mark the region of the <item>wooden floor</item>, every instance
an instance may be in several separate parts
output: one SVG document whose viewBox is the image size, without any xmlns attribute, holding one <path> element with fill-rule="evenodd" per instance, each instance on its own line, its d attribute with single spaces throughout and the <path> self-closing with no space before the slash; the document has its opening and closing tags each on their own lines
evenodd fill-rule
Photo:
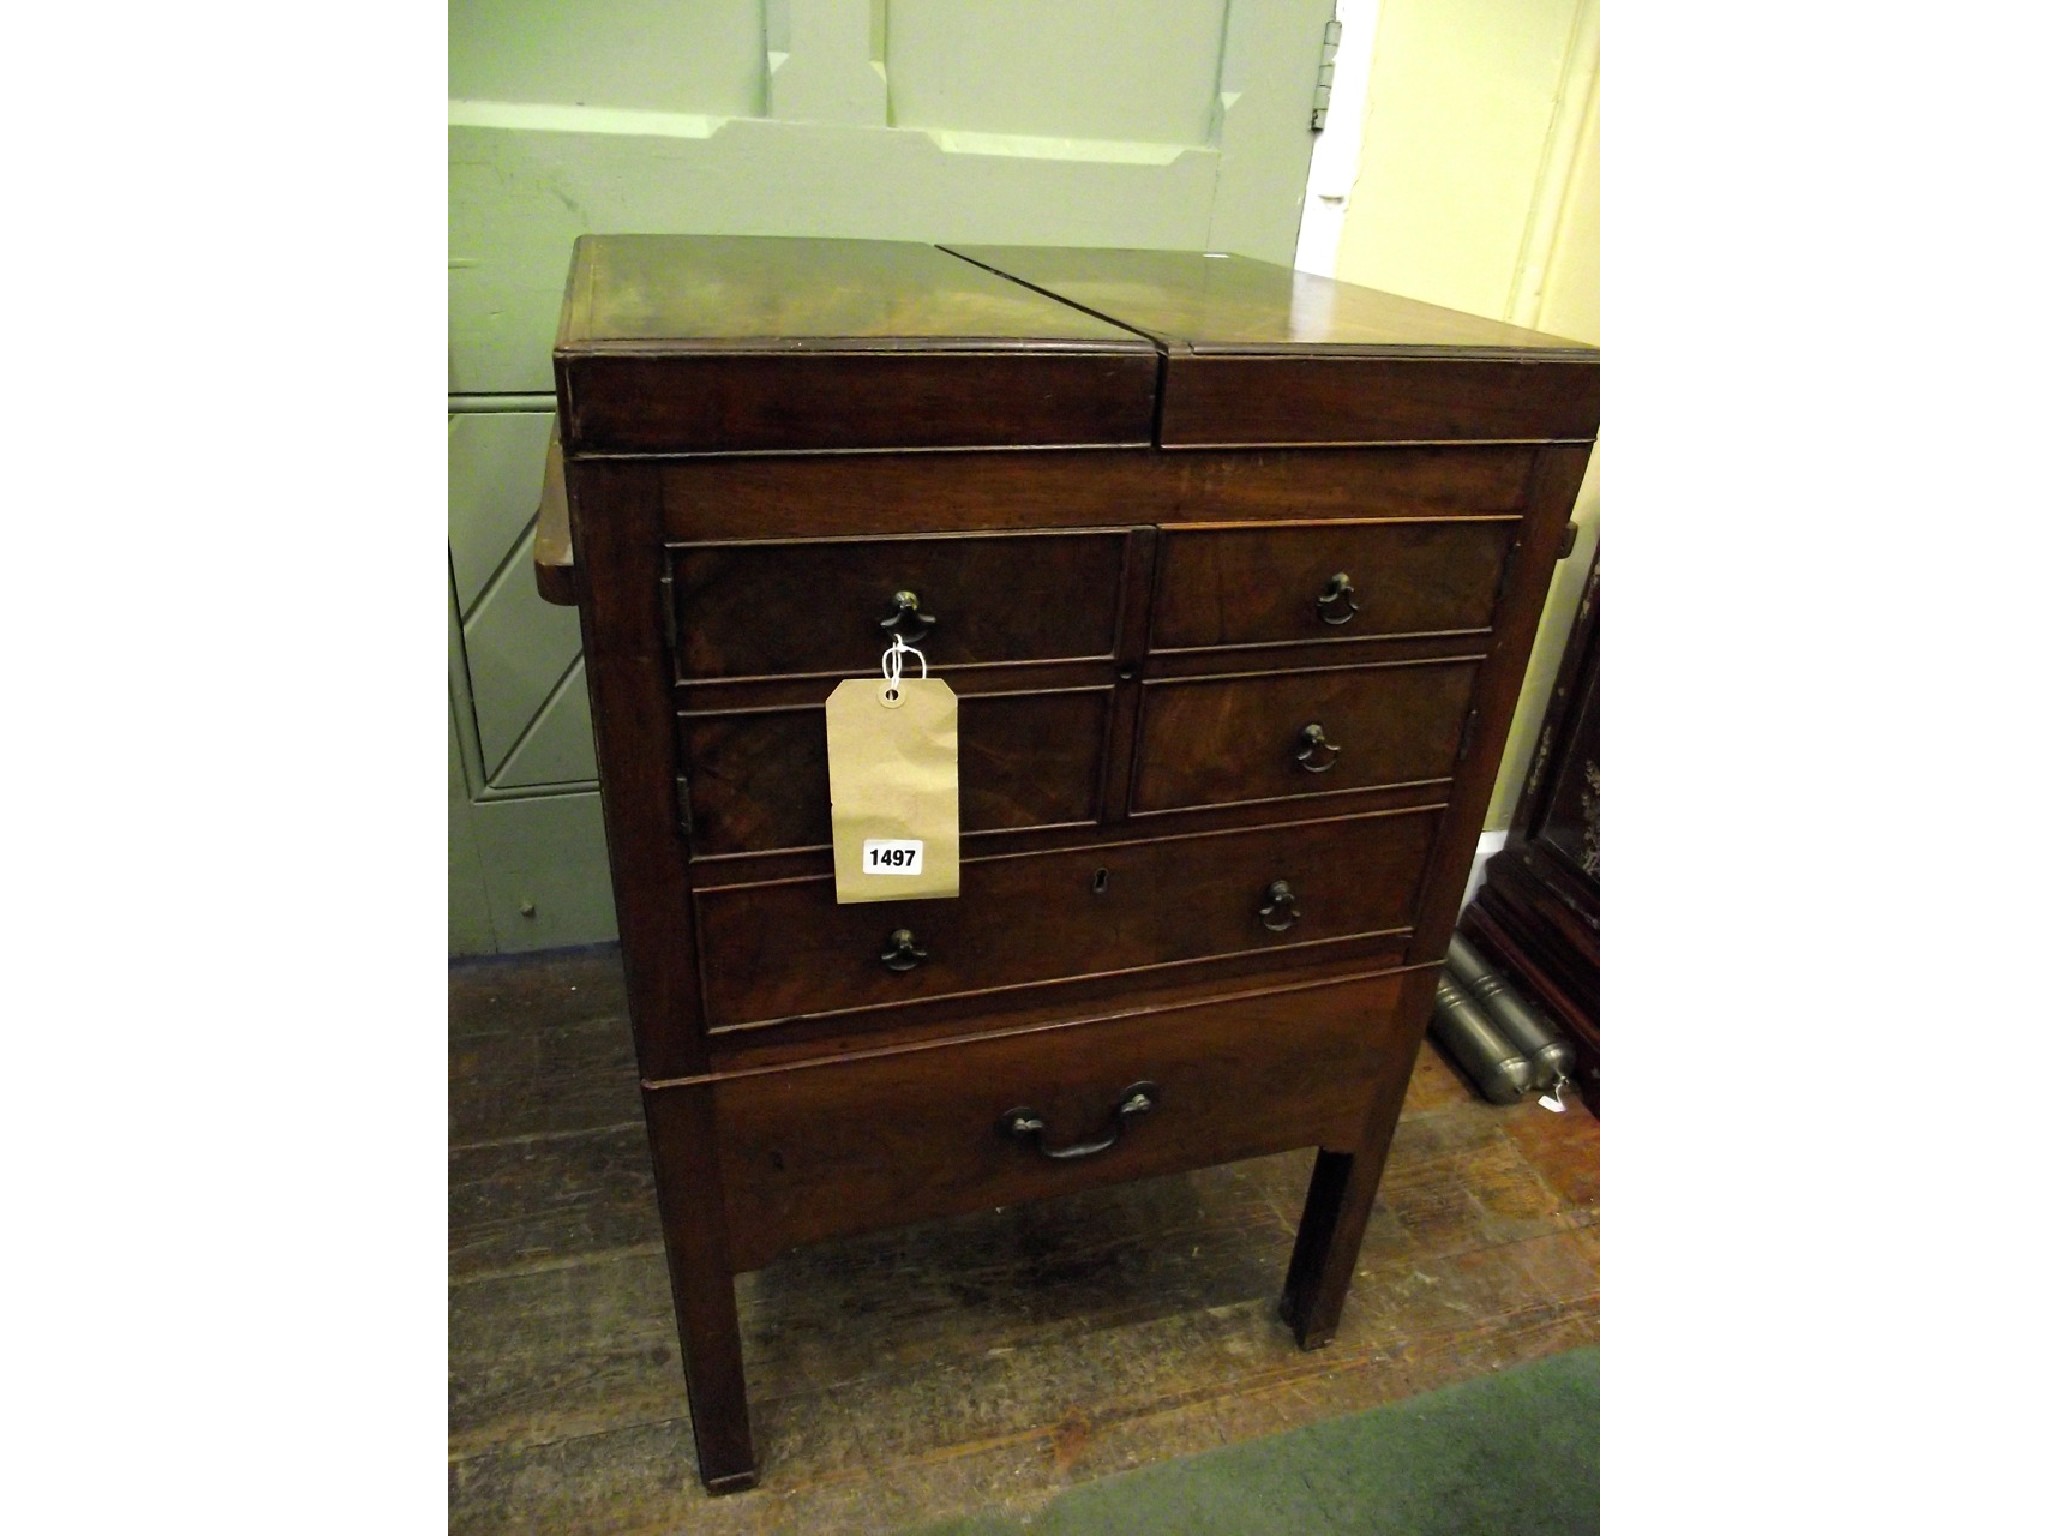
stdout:
<svg viewBox="0 0 2048 1536">
<path fill-rule="evenodd" d="M 450 1517 L 454 1532 L 878 1532 L 998 1504 L 1021 1513 L 1075 1482 L 1354 1411 L 1598 1338 L 1598 1125 L 1576 1101 L 1567 1114 L 1485 1104 L 1425 1045 L 1336 1342 L 1313 1355 L 1295 1348 L 1274 1310 L 1313 1154 L 1306 1151 L 802 1251 L 740 1281 L 739 1306 L 763 1482 L 757 1491 L 710 1500 L 696 1479 L 616 950 L 458 966 L 450 971 Z"/>
</svg>

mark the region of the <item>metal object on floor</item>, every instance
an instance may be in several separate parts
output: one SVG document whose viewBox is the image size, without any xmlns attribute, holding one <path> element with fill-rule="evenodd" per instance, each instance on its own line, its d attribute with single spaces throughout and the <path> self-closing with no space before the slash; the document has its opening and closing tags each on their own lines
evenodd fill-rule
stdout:
<svg viewBox="0 0 2048 1536">
<path fill-rule="evenodd" d="M 1529 1059 L 1522 1055 L 1475 999 L 1447 971 L 1439 974 L 1430 1031 L 1459 1064 L 1489 1101 L 1500 1104 L 1514 1103 L 1535 1084 L 1535 1072 Z"/>
<path fill-rule="evenodd" d="M 1577 1065 L 1573 1047 L 1489 965 L 1479 951 L 1461 934 L 1451 936 L 1445 971 L 1477 1002 L 1517 1053 L 1530 1063 L 1534 1084 L 1550 1088 L 1566 1080 Z"/>
</svg>

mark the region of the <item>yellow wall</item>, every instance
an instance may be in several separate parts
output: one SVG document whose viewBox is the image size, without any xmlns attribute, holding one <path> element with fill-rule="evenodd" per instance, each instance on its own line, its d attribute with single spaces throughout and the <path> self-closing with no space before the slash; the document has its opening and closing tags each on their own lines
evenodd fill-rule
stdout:
<svg viewBox="0 0 2048 1536">
<path fill-rule="evenodd" d="M 1598 0 L 1379 0 L 1357 174 L 1345 218 L 1334 276 L 1595 344 L 1599 341 Z M 1558 568 L 1486 823 L 1494 831 L 1508 824 L 1600 531 L 1597 447 L 1574 518 L 1580 524 L 1579 549 Z"/>
</svg>

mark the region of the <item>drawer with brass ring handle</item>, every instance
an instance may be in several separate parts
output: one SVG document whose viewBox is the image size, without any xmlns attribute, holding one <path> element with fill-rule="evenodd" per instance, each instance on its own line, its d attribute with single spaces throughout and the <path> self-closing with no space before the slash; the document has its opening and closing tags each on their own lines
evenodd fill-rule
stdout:
<svg viewBox="0 0 2048 1536">
<path fill-rule="evenodd" d="M 1272 932 L 1284 932 L 1292 928 L 1302 917 L 1298 899 L 1287 880 L 1275 880 L 1264 889 L 1262 903 L 1257 910 L 1262 926 Z"/>
<path fill-rule="evenodd" d="M 1332 575 L 1314 602 L 1323 624 L 1334 626 L 1346 625 L 1360 610 L 1356 597 L 1356 591 L 1347 573 L 1339 572 Z"/>
<path fill-rule="evenodd" d="M 737 1074 L 712 1084 L 732 1254 L 741 1267 L 758 1268 L 799 1243 L 958 1213 L 969 1200 L 1004 1205 L 1075 1193 L 1122 1177 L 1152 1177 L 1310 1145 L 1352 1152 L 1387 1074 L 1403 1070 L 1409 1049 L 1396 1007 L 1406 976 L 1378 974 L 1121 1015 L 1071 1027 L 906 1045 L 783 1069 Z M 1117 1129 L 1114 1147 L 1091 1150 Z"/>
<path fill-rule="evenodd" d="M 1282 526 L 1238 523 L 1171 526 L 1161 530 L 1149 638 L 1151 649 L 1169 652 L 1299 642 L 1485 632 L 1493 626 L 1506 558 L 1520 526 L 1520 515 L 1490 511 L 1470 516 L 1415 516 Z"/>
<path fill-rule="evenodd" d="M 703 953 L 716 959 L 704 982 L 706 1028 L 717 1034 L 841 1014 L 888 1014 L 891 1023 L 959 1016 L 967 999 L 999 992 L 1035 1008 L 1039 991 L 1115 974 L 1142 974 L 1165 986 L 1199 975 L 1211 961 L 1260 969 L 1257 957 L 1311 935 L 1316 941 L 1369 940 L 1369 948 L 1413 923 L 1417 890 L 1441 821 L 1440 808 L 1432 807 L 1201 833 L 1169 839 L 971 858 L 963 864 L 962 899 L 841 905 L 830 875 L 701 889 L 694 895 Z M 980 1127 L 1003 1104 L 990 1104 L 973 1118 Z M 1341 881 L 1317 872 L 1342 869 Z"/>
<path fill-rule="evenodd" d="M 845 676 L 873 670 L 878 649 L 899 636 L 909 645 L 943 644 L 945 654 L 932 659 L 949 667 L 1032 661 L 1114 660 L 1127 538 L 1122 528 L 957 535 L 795 539 L 739 543 L 670 544 L 666 602 L 679 681 Z"/>
<path fill-rule="evenodd" d="M 888 970 L 900 974 L 912 970 L 928 958 L 928 951 L 916 943 L 913 932 L 906 928 L 894 930 L 889 936 L 880 957 L 881 962 Z"/>
<path fill-rule="evenodd" d="M 1299 733 L 1295 761 L 1306 771 L 1313 774 L 1325 773 L 1335 766 L 1336 755 L 1342 751 L 1341 747 L 1328 739 L 1321 723 L 1311 722 L 1303 727 Z M 1313 760 L 1319 751 L 1330 755 L 1319 763 Z"/>
<path fill-rule="evenodd" d="M 902 639 L 907 644 L 916 644 L 925 638 L 937 624 L 936 616 L 922 612 L 918 595 L 910 590 L 898 590 L 890 597 L 890 611 L 878 621 L 878 626 L 888 635 Z"/>
<path fill-rule="evenodd" d="M 1160 675 L 1143 681 L 1131 807 L 1134 815 L 1445 781 L 1455 774 L 1464 721 L 1471 714 L 1482 655 L 1223 675 Z"/>
<path fill-rule="evenodd" d="M 1115 1145 L 1120 1138 L 1124 1125 L 1135 1116 L 1148 1112 L 1157 1106 L 1159 1099 L 1158 1085 L 1148 1080 L 1135 1083 L 1124 1091 L 1114 1108 L 1107 1132 L 1096 1139 L 1055 1148 L 1045 1144 L 1043 1137 L 1046 1126 L 1044 1118 L 1032 1108 L 1022 1107 L 1005 1112 L 998 1120 L 997 1133 L 1034 1144 L 1043 1157 L 1057 1161 L 1066 1161 L 1096 1155 Z"/>
</svg>

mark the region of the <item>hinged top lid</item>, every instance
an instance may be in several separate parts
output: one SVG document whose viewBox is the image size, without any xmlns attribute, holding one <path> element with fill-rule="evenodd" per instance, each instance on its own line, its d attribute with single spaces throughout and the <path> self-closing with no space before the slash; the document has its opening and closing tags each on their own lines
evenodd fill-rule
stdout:
<svg viewBox="0 0 2048 1536">
<path fill-rule="evenodd" d="M 1251 259 L 1191 252 L 961 245 L 955 253 L 1152 336 L 1168 351 L 1159 433 L 1161 446 L 1587 439 L 1597 427 L 1597 350 L 1568 340 Z"/>
<path fill-rule="evenodd" d="M 578 239 L 555 352 L 565 451 L 663 453 L 1080 444 L 1149 443 L 1157 374 L 1157 346 L 1144 336 L 929 246 L 902 242 L 621 234 Z"/>
</svg>

